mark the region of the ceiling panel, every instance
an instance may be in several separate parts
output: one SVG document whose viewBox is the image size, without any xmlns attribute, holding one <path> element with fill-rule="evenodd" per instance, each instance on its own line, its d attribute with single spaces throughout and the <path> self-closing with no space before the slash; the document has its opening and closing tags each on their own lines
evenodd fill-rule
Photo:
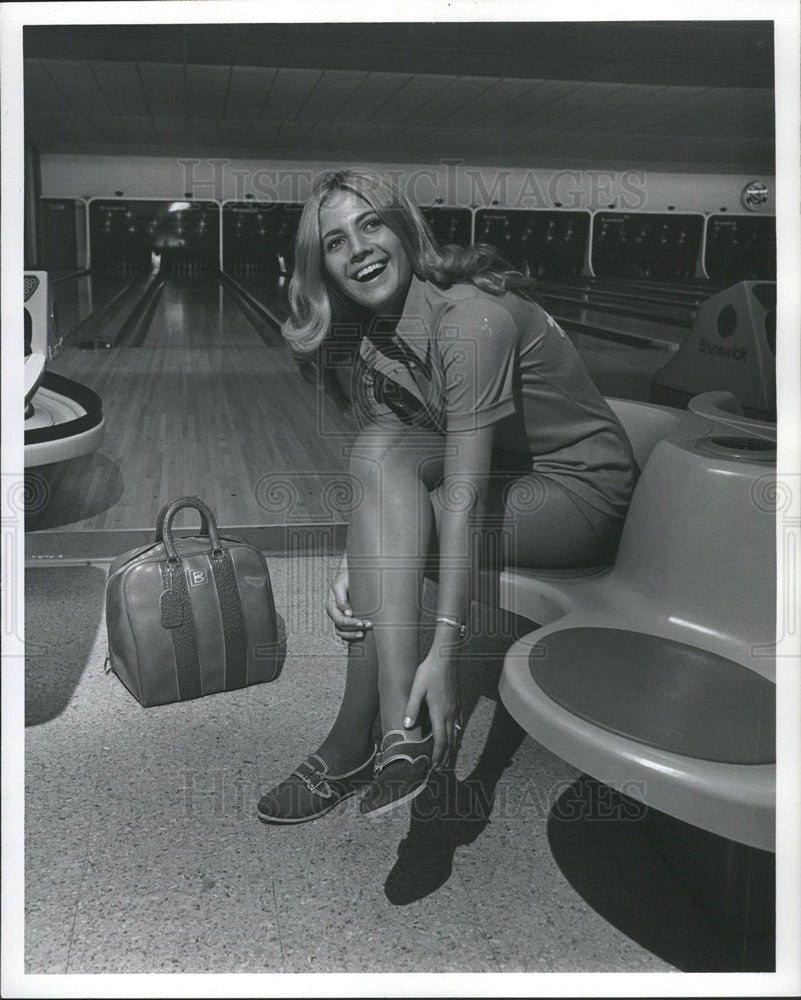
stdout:
<svg viewBox="0 0 801 1000">
<path fill-rule="evenodd" d="M 487 119 L 499 120 L 505 118 L 507 114 L 513 118 L 516 102 L 523 102 L 532 95 L 540 82 L 539 78 L 533 79 L 513 79 L 503 78 L 489 90 L 478 96 L 473 103 L 473 114 L 471 118 L 471 124 L 477 127 L 483 127 L 488 124 Z M 525 107 L 525 103 L 520 103 L 517 108 Z"/>
<path fill-rule="evenodd" d="M 186 133 L 186 141 L 196 143 L 207 141 L 216 135 L 216 119 L 188 118 L 185 123 Z"/>
<path fill-rule="evenodd" d="M 595 131 L 620 128 L 624 130 L 631 129 L 642 114 L 650 117 L 650 102 L 654 95 L 654 89 L 639 85 L 625 85 L 616 90 L 613 97 L 599 105 L 594 105 L 590 111 L 581 112 L 565 118 L 561 124 L 567 129 L 588 125 Z M 661 91 L 656 89 L 657 95 Z M 546 120 L 545 125 L 550 124 Z"/>
<path fill-rule="evenodd" d="M 187 114 L 189 117 L 215 119 L 222 117 L 225 111 L 228 87 L 231 76 L 231 67 L 211 65 L 187 65 L 185 77 Z"/>
<path fill-rule="evenodd" d="M 535 122 L 541 124 L 554 121 L 561 123 L 577 112 L 581 117 L 598 113 L 599 108 L 606 110 L 621 100 L 619 95 L 624 86 L 619 84 L 600 84 L 583 82 L 542 80 L 513 105 L 506 109 L 505 118 L 509 125 L 521 127 Z"/>
<path fill-rule="evenodd" d="M 248 135 L 249 143 L 249 148 L 259 148 L 260 144 L 274 142 L 277 138 L 282 122 L 277 122 L 263 121 L 259 120 L 251 123 Z M 264 145 L 263 150 L 266 154 L 269 154 L 269 145 Z"/>
<path fill-rule="evenodd" d="M 136 64 L 117 62 L 93 62 L 91 65 L 109 108 L 116 114 L 137 116 L 151 114 L 149 109 Z"/>
<path fill-rule="evenodd" d="M 708 111 L 713 115 L 719 114 L 721 108 L 730 103 L 739 103 L 748 94 L 753 92 L 736 88 L 717 88 L 669 87 L 659 93 L 660 101 L 668 102 L 672 98 L 672 102 L 663 107 L 659 103 L 652 108 L 649 117 L 653 123 L 666 123 L 679 121 L 688 115 Z"/>
<path fill-rule="evenodd" d="M 43 59 L 40 64 L 50 76 L 60 95 L 60 104 L 67 110 L 84 112 L 88 114 L 108 112 L 110 110 L 90 64 L 66 60 Z"/>
<path fill-rule="evenodd" d="M 398 125 L 412 121 L 417 122 L 418 116 L 439 93 L 447 92 L 455 80 L 426 74 L 419 74 L 407 78 L 384 103 L 379 105 L 368 118 L 367 122 L 375 122 L 384 125 Z"/>
<path fill-rule="evenodd" d="M 483 78 L 478 82 L 484 85 L 478 87 L 475 94 L 463 106 L 454 108 L 448 115 L 447 124 L 470 127 L 486 114 L 488 109 L 497 109 L 500 98 L 502 81 L 499 79 Z"/>
<path fill-rule="evenodd" d="M 260 118 L 280 122 L 291 120 L 297 115 L 322 74 L 319 70 L 280 68 L 277 73 L 273 86 L 267 95 L 261 111 Z"/>
<path fill-rule="evenodd" d="M 250 123 L 246 121 L 219 120 L 216 124 L 215 139 L 224 145 L 239 146 L 248 143 L 250 132 Z"/>
<path fill-rule="evenodd" d="M 185 141 L 185 126 L 186 120 L 182 117 L 155 117 L 153 120 L 154 129 L 158 138 L 165 144 L 166 148 L 171 148 Z"/>
<path fill-rule="evenodd" d="M 445 122 L 452 123 L 453 116 L 461 116 L 495 81 L 488 78 L 457 77 L 446 87 L 433 87 L 433 95 L 416 117 L 420 120 L 424 119 L 427 124 L 436 125 Z"/>
<path fill-rule="evenodd" d="M 309 96 L 302 109 L 302 117 L 304 121 L 316 123 L 328 123 L 333 119 L 338 117 L 344 105 L 366 81 L 369 73 L 362 71 L 334 71 L 328 70 L 323 73 L 313 91 Z"/>
<path fill-rule="evenodd" d="M 396 93 L 413 79 L 411 75 L 390 73 L 381 73 L 375 72 L 368 75 L 358 92 L 352 95 L 345 103 L 340 111 L 340 117 L 344 122 L 359 123 L 365 123 L 369 121 L 375 112 L 390 101 Z"/>
<path fill-rule="evenodd" d="M 277 73 L 276 69 L 261 67 L 233 66 L 231 74 L 224 114 L 226 118 L 248 121 L 258 117 L 272 89 Z"/>
<path fill-rule="evenodd" d="M 117 125 L 119 132 L 124 138 L 124 140 L 133 141 L 154 142 L 157 135 L 152 117 L 148 116 L 138 117 L 133 116 L 127 117 L 117 116 Z"/>
<path fill-rule="evenodd" d="M 24 87 L 25 107 L 32 112 L 39 110 L 48 110 L 64 104 L 64 96 L 57 86 L 52 76 L 45 68 L 38 59 L 35 60 L 25 60 L 24 67 Z"/>
<path fill-rule="evenodd" d="M 651 114 L 646 106 L 639 117 L 638 130 L 644 132 L 674 133 L 704 135 L 713 139 L 727 134 L 731 127 L 731 121 L 741 121 L 743 113 L 752 113 L 745 108 L 741 109 L 738 99 L 733 95 L 728 98 L 719 93 L 709 96 L 709 100 L 688 100 L 682 107 L 674 109 L 673 113 Z M 620 121 L 608 122 L 608 127 L 622 129 L 625 124 Z M 766 110 L 770 107 L 770 100 L 766 99 L 764 106 Z M 772 133 L 772 122 L 769 127 Z"/>
<path fill-rule="evenodd" d="M 122 119 L 115 115 L 94 115 L 89 117 L 89 124 L 92 131 L 96 134 L 102 134 L 111 143 L 121 143 L 130 138 L 125 129 L 122 123 Z"/>
<path fill-rule="evenodd" d="M 160 116 L 183 117 L 186 113 L 184 69 L 183 64 L 155 64 L 151 63 L 141 67 L 141 76 L 146 100 L 151 112 Z"/>
<path fill-rule="evenodd" d="M 282 142 L 289 143 L 302 143 L 312 126 L 308 123 L 304 122 L 293 122 L 287 121 L 280 124 L 277 128 L 276 135 Z"/>
<path fill-rule="evenodd" d="M 340 122 L 317 122 L 309 128 L 305 135 L 306 144 L 322 145 L 329 148 L 334 149 L 343 145 L 343 136 L 347 136 L 347 126 L 343 126 Z M 364 132 L 363 128 L 359 125 L 358 130 Z"/>
<path fill-rule="evenodd" d="M 388 23 L 58 26 L 24 28 L 26 136 L 43 151 L 61 150 L 220 156 L 271 155 L 348 159 L 348 154 L 408 162 L 453 157 L 466 161 L 524 164 L 581 157 L 584 165 L 610 159 L 651 166 L 684 160 L 687 169 L 767 170 L 773 159 L 772 30 L 767 22 L 565 23 Z"/>
<path fill-rule="evenodd" d="M 611 22 L 541 23 L 522 21 L 514 23 L 480 22 L 326 24 L 142 25 L 33 26 L 24 28 L 26 55 L 86 60 L 98 59 L 238 65 L 376 69 L 441 73 L 445 75 L 535 75 L 565 78 L 714 85 L 769 86 L 772 54 L 772 22 Z M 659 80 L 654 74 L 668 70 L 673 79 Z M 466 70 L 464 60 L 471 60 L 472 68 Z"/>
</svg>

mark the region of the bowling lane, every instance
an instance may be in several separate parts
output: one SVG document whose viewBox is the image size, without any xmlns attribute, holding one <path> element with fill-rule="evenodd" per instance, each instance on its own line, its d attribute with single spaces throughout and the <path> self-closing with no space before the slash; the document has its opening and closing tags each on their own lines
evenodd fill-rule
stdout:
<svg viewBox="0 0 801 1000">
<path fill-rule="evenodd" d="M 168 277 L 140 346 L 86 352 L 68 344 L 53 363 L 53 369 L 86 385 L 101 396 L 107 425 L 104 443 L 97 453 L 36 470 L 47 479 L 47 501 L 29 528 L 35 533 L 60 530 L 105 532 L 130 529 L 151 531 L 162 503 L 178 495 L 197 494 L 213 506 L 221 523 L 227 527 L 343 524 L 347 519 L 347 447 L 355 433 L 355 425 L 324 396 L 300 377 L 286 345 L 276 338 L 271 347 L 257 329 L 265 320 L 247 307 L 212 274 Z M 600 390 L 608 395 L 647 401 L 651 377 L 671 356 L 665 349 L 617 344 L 593 337 L 570 334 Z M 273 310 L 286 309 L 285 296 L 274 277 L 237 275 L 243 289 Z"/>
<path fill-rule="evenodd" d="M 236 294 L 223 286 L 214 275 L 200 274 L 195 276 L 183 275 L 168 276 L 142 344 L 145 348 L 257 348 L 265 345 L 250 316 L 244 311 Z"/>
<path fill-rule="evenodd" d="M 661 316 L 680 319 L 688 313 L 692 314 L 702 302 L 720 289 L 708 283 L 704 288 L 688 289 L 677 285 L 671 286 L 654 283 L 649 287 L 623 280 L 616 281 L 586 278 L 578 280 L 538 280 L 537 287 L 545 294 L 561 295 L 586 302 L 614 305 L 622 303 L 633 309 L 644 309 L 653 313 L 658 310 Z"/>
<path fill-rule="evenodd" d="M 676 352 L 672 347 L 644 343 L 638 346 L 601 339 L 595 336 L 572 332 L 568 329 L 566 333 L 576 348 L 591 378 L 601 393 L 606 396 L 645 402 L 650 402 L 651 380 L 655 374 L 663 368 Z"/>
<path fill-rule="evenodd" d="M 67 346 L 53 363 L 54 369 L 87 385 L 102 397 L 107 429 L 103 445 L 96 453 L 36 470 L 46 480 L 40 493 L 46 498 L 29 527 L 33 536 L 56 532 L 94 532 L 111 553 L 139 543 L 106 534 L 128 528 L 146 532 L 141 545 L 149 539 L 162 504 L 179 495 L 194 494 L 209 502 L 223 526 L 287 527 L 318 531 L 347 521 L 348 485 L 346 449 L 356 432 L 355 424 L 301 377 L 285 344 L 270 348 L 254 327 L 254 319 L 213 274 L 198 279 L 168 278 L 141 346 L 89 352 Z M 46 553 L 48 542 L 40 537 L 30 543 Z"/>
<path fill-rule="evenodd" d="M 53 294 L 57 305 L 58 317 L 58 335 L 67 338 L 74 330 L 94 313 L 102 309 L 141 276 L 136 274 L 117 275 L 101 271 L 93 271 L 71 279 L 56 282 L 53 287 Z"/>
<path fill-rule="evenodd" d="M 289 309 L 286 278 L 279 275 L 260 272 L 251 273 L 244 271 L 235 271 L 233 275 L 229 275 L 244 292 L 263 306 L 278 324 L 282 323 L 289 314 Z"/>
</svg>

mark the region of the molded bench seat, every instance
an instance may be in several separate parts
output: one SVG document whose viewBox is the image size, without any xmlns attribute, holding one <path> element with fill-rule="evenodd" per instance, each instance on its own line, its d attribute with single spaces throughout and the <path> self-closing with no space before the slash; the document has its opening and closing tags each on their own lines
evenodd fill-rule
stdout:
<svg viewBox="0 0 801 1000">
<path fill-rule="evenodd" d="M 736 429 L 716 410 L 711 418 L 675 411 L 674 433 L 654 445 L 634 494 L 614 566 L 583 571 L 507 571 L 502 578 L 501 604 L 543 625 L 508 650 L 499 690 L 507 709 L 531 736 L 584 772 L 656 808 L 722 836 L 772 851 L 775 831 L 775 661 L 775 515 L 770 501 L 775 474 L 770 425 L 758 424 L 765 436 L 750 438 L 748 422 L 735 415 Z M 645 430 L 660 417 L 645 413 Z"/>
<path fill-rule="evenodd" d="M 560 629 L 537 641 L 529 656 L 529 670 L 537 685 L 553 702 L 594 725 L 661 750 L 718 763 L 757 765 L 775 763 L 775 684 L 730 659 L 675 640 L 631 630 L 587 627 Z"/>
</svg>

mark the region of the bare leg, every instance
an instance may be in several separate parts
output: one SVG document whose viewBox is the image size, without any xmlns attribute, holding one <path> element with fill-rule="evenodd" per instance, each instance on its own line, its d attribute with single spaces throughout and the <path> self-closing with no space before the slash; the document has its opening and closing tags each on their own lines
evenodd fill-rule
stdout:
<svg viewBox="0 0 801 1000">
<path fill-rule="evenodd" d="M 331 774 L 345 774 L 362 764 L 369 756 L 373 746 L 373 726 L 379 710 L 378 661 L 374 635 L 368 630 L 364 639 L 349 648 L 345 688 L 339 712 L 330 732 L 318 751 L 329 766 Z"/>
<path fill-rule="evenodd" d="M 319 751 L 337 774 L 362 764 L 370 750 L 374 720 L 380 710 L 382 732 L 403 728 L 402 719 L 419 660 L 419 633 L 422 598 L 422 578 L 431 535 L 440 512 L 436 487 L 442 476 L 443 438 L 423 431 L 411 431 L 398 425 L 376 427 L 361 435 L 354 447 L 350 465 L 357 497 L 348 535 L 348 560 L 351 602 L 358 616 L 372 619 L 374 628 L 349 651 L 345 690 L 337 719 Z M 597 552 L 597 539 L 589 524 L 561 489 L 532 476 L 529 483 L 524 477 L 505 495 L 505 510 L 500 488 L 493 520 L 508 540 L 494 547 L 524 564 L 563 565 Z M 499 476 L 496 485 L 509 486 L 509 478 Z M 407 732 L 412 739 L 423 735 L 419 728 Z M 476 553 L 480 560 L 488 553 Z"/>
<path fill-rule="evenodd" d="M 436 434 L 382 426 L 362 435 L 354 446 L 350 468 L 361 500 L 352 516 L 348 538 L 348 559 L 351 601 L 357 615 L 371 618 L 378 660 L 378 684 L 382 730 L 403 729 L 402 720 L 419 660 L 418 642 L 421 611 L 422 578 L 434 517 L 429 490 L 441 476 L 444 440 Z M 412 739 L 422 736 L 419 728 L 406 731 Z"/>
</svg>

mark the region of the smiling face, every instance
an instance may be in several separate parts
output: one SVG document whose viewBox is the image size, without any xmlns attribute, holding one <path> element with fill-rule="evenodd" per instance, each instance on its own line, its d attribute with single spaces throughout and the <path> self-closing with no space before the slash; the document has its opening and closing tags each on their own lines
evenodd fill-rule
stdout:
<svg viewBox="0 0 801 1000">
<path fill-rule="evenodd" d="M 319 213 L 322 257 L 326 271 L 332 281 L 348 298 L 376 313 L 400 314 L 411 281 L 412 271 L 408 256 L 399 238 L 382 220 L 368 202 L 352 192 L 339 190 L 332 195 L 322 204 Z"/>
</svg>

